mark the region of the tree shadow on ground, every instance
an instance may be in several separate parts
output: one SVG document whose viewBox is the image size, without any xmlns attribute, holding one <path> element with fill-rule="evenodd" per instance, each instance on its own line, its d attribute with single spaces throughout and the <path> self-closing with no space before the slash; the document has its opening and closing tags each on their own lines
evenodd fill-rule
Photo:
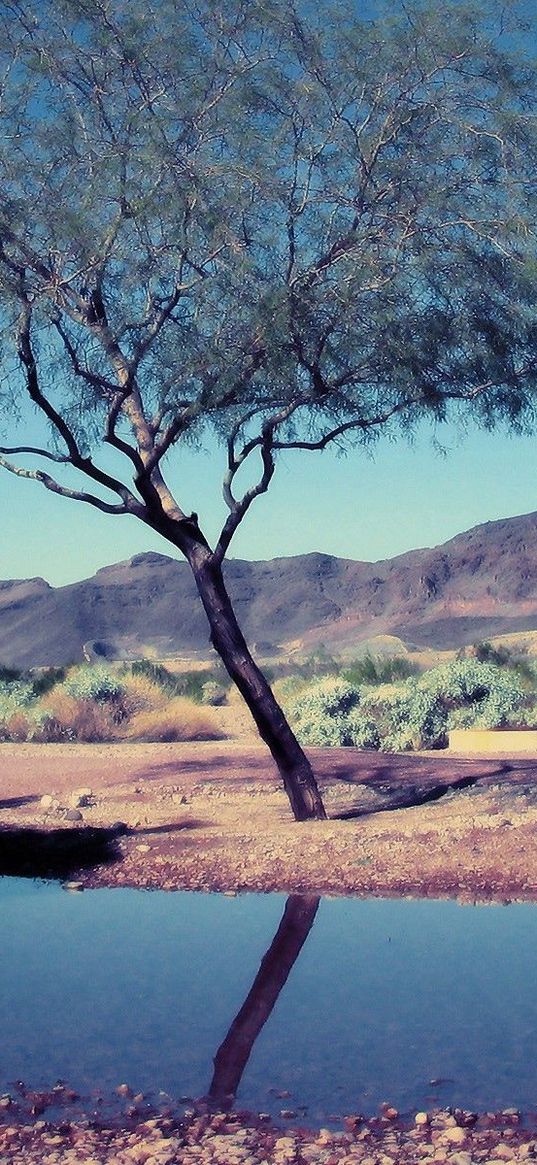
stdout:
<svg viewBox="0 0 537 1165">
<path fill-rule="evenodd" d="M 216 754 L 210 757 L 177 759 L 146 765 L 140 771 L 139 776 L 134 775 L 132 779 L 153 781 L 164 777 L 177 779 L 186 774 L 198 773 L 200 780 L 207 780 L 206 773 L 212 769 L 217 770 L 228 770 L 228 778 L 235 781 L 240 780 L 245 781 L 251 779 L 251 774 L 264 771 L 277 783 L 278 775 L 276 769 L 272 770 L 270 757 L 267 752 L 267 757 L 247 757 L 240 755 L 236 757 L 228 755 Z"/>
<path fill-rule="evenodd" d="M 136 836 L 143 834 L 164 834 L 187 831 L 206 827 L 211 825 L 211 822 L 193 819 L 183 822 L 179 822 L 163 823 L 159 825 L 149 825 L 141 827 L 137 826 L 130 829 L 129 833 Z"/>
<path fill-rule="evenodd" d="M 119 836 L 127 831 L 125 826 L 113 826 L 109 828 L 61 828 L 50 830 L 0 826 L 0 875 L 27 877 L 62 878 L 69 877 L 79 870 L 91 868 L 98 865 L 109 865 L 122 859 L 118 843 Z"/>
<path fill-rule="evenodd" d="M 31 794 L 33 795 L 28 795 L 0 800 L 0 810 L 16 809 L 33 802 L 39 801 L 39 796 Z"/>
<path fill-rule="evenodd" d="M 480 778 L 474 775 L 470 775 L 448 783 L 422 788 L 409 785 L 391 790 L 374 790 L 385 799 L 374 805 L 355 805 L 332 815 L 335 820 L 346 820 L 370 815 L 381 812 L 394 811 L 399 809 L 416 807 L 439 800 L 449 793 L 466 789 L 475 786 Z"/>
</svg>

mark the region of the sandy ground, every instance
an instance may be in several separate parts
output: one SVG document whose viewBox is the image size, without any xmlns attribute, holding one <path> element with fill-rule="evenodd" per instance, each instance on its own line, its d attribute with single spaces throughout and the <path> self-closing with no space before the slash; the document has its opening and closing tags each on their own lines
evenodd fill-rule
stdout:
<svg viewBox="0 0 537 1165">
<path fill-rule="evenodd" d="M 250 740 L 229 740 L 207 743 L 127 745 L 0 745 L 0 856 L 20 838 L 19 854 L 24 868 L 8 871 L 29 873 L 42 836 L 83 842 L 89 829 L 123 823 L 129 830 L 110 839 L 110 861 L 84 871 L 72 869 L 85 885 L 125 885 L 177 889 L 313 891 L 350 894 L 456 896 L 464 900 L 499 899 L 537 899 L 537 760 L 467 759 L 441 754 L 368 754 L 352 749 L 309 750 L 330 817 L 327 822 L 295 823 L 266 749 Z M 422 801 L 432 795 L 439 799 L 395 809 L 403 801 Z M 79 809 L 75 790 L 85 790 Z"/>
</svg>

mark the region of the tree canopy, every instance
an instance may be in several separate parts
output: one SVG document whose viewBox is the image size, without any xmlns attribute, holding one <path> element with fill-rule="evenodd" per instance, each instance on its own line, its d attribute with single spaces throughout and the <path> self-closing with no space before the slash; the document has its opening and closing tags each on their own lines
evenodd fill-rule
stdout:
<svg viewBox="0 0 537 1165">
<path fill-rule="evenodd" d="M 367 441 L 398 416 L 408 423 L 425 409 L 442 419 L 451 402 L 462 402 L 485 425 L 501 414 L 517 425 L 531 418 L 535 363 L 535 75 L 529 61 L 509 53 L 509 9 L 448 3 L 389 5 L 389 15 L 360 19 L 356 5 L 321 5 L 315 17 L 303 3 L 131 1 L 46 0 L 38 9 L 26 1 L 4 4 L 1 15 L 0 288 L 4 332 L 3 395 L 8 403 L 25 390 L 46 417 L 55 443 L 46 457 L 67 458 L 100 488 L 85 498 L 114 513 L 143 511 L 173 446 L 215 430 L 228 445 L 228 469 L 223 491 L 230 512 L 216 552 L 221 556 L 254 496 L 268 487 L 279 448 L 320 448 L 338 440 Z M 88 455 L 102 439 L 126 457 L 127 480 L 109 475 Z M 14 464 L 56 490 L 69 488 L 24 457 Z M 242 489 L 240 469 L 254 461 L 259 469 Z M 4 446 L 3 463 L 21 455 Z"/>
</svg>

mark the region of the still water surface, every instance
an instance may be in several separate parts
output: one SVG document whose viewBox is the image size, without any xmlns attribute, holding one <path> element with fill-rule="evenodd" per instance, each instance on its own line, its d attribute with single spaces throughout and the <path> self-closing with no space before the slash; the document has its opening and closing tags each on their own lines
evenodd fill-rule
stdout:
<svg viewBox="0 0 537 1165">
<path fill-rule="evenodd" d="M 336 1113 L 371 1112 L 385 1099 L 404 1111 L 434 1102 L 494 1110 L 514 1104 L 530 1111 L 537 1107 L 537 907 L 528 905 L 466 907 L 450 901 L 325 899 L 271 1014 L 256 1041 L 238 1089 L 237 1106 L 271 1111 L 307 1105 L 307 1120 L 319 1122 Z M 284 895 L 226 897 L 202 894 L 107 890 L 69 894 L 58 885 L 3 877 L 0 881 L 0 1092 L 19 1078 L 39 1088 L 60 1078 L 86 1094 L 100 1089 L 109 1094 L 123 1081 L 144 1092 L 197 1096 L 207 1093 L 216 1051 L 251 988 L 264 955 L 277 931 L 286 901 Z M 277 1098 L 272 1090 L 289 1091 L 290 1098 Z"/>
</svg>

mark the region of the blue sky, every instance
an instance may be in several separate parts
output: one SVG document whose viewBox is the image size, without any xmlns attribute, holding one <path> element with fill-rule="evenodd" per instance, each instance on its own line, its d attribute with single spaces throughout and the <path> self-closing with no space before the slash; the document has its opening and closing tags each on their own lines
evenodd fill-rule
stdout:
<svg viewBox="0 0 537 1165">
<path fill-rule="evenodd" d="M 269 494 L 257 501 L 231 546 L 231 556 L 257 559 L 319 551 L 355 559 L 378 560 L 421 546 L 438 544 L 481 522 L 537 510 L 537 466 L 534 439 L 473 431 L 462 441 L 454 429 L 443 429 L 443 442 L 449 447 L 444 458 L 433 449 L 430 434 L 425 428 L 413 444 L 380 442 L 372 459 L 357 450 L 340 459 L 332 453 L 288 455 L 280 464 Z M 36 483 L 19 480 L 0 470 L 0 511 L 2 515 L 2 539 L 0 547 L 0 579 L 41 576 L 56 586 L 89 576 L 100 567 L 149 549 L 174 554 L 171 547 L 134 518 L 103 515 L 85 505 L 53 496 Z M 209 454 L 186 453 L 171 476 L 182 504 L 199 512 L 202 526 L 212 538 L 225 512 L 220 500 L 221 450 Z"/>
</svg>

